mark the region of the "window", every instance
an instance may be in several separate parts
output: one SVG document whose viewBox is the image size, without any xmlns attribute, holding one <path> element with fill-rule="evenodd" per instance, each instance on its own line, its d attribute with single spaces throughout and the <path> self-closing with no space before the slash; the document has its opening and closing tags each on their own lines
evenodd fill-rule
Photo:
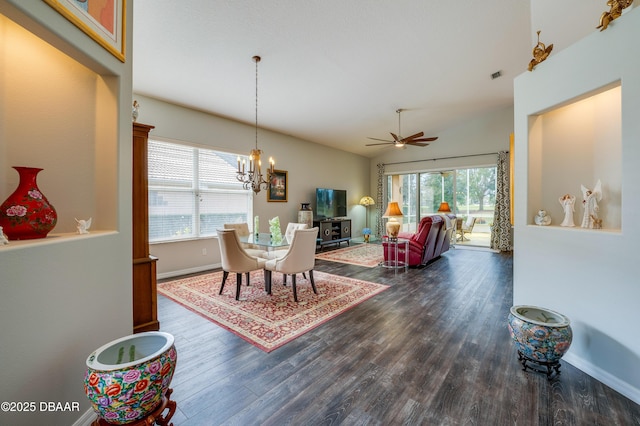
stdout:
<svg viewBox="0 0 640 426">
<path fill-rule="evenodd" d="M 236 180 L 235 176 L 237 157 L 232 154 L 155 140 L 149 140 L 148 154 L 149 204 L 149 242 L 155 242 L 196 238 L 216 235 L 216 229 L 222 228 L 224 223 L 247 222 L 252 215 L 252 191 L 243 189 L 241 183 Z"/>
</svg>

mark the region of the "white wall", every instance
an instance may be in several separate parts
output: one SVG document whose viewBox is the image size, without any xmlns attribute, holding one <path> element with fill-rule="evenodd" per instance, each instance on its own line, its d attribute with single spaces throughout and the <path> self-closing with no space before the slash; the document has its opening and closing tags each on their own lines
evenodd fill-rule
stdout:
<svg viewBox="0 0 640 426">
<path fill-rule="evenodd" d="M 369 162 L 367 158 L 266 130 L 260 129 L 258 136 L 259 147 L 267 158 L 273 156 L 276 162 L 275 169 L 288 171 L 288 202 L 267 202 L 267 196 L 264 190 L 253 197 L 254 215 L 260 215 L 260 232 L 268 232 L 268 219 L 279 216 L 283 231 L 287 223 L 297 221 L 297 213 L 302 202 L 310 202 L 313 209 L 315 202 L 315 187 L 325 187 L 348 190 L 348 216 L 352 221 L 353 236 L 359 235 L 365 223 L 365 208 L 358 205 L 360 199 L 368 190 Z M 255 127 L 173 104 L 139 94 L 134 94 L 140 105 L 139 122 L 155 126 L 150 137 L 179 141 L 247 156 L 255 144 Z M 217 240 L 213 237 L 185 242 L 152 244 L 151 254 L 158 257 L 158 273 L 160 277 L 201 270 L 219 266 L 220 260 Z M 202 254 L 202 248 L 207 248 L 207 255 Z"/>
<path fill-rule="evenodd" d="M 564 359 L 635 401 L 640 403 L 640 343 L 638 335 L 640 288 L 636 270 L 638 238 L 640 234 L 640 222 L 634 219 L 640 209 L 640 169 L 637 162 L 640 157 L 640 78 L 640 57 L 629 53 L 630 41 L 640 37 L 640 11 L 636 8 L 625 14 L 602 33 L 595 30 L 584 39 L 550 58 L 531 73 L 527 72 L 515 79 L 515 188 L 529 188 L 527 196 L 516 197 L 515 212 L 515 237 L 517 248 L 514 253 L 514 304 L 528 304 L 544 306 L 563 313 L 571 319 L 574 336 L 573 344 Z M 535 207 L 529 204 L 539 196 L 531 193 L 549 191 L 550 179 L 542 180 L 535 172 L 544 153 L 528 156 L 532 136 L 531 117 L 610 84 L 621 80 L 621 154 L 612 158 L 601 156 L 586 164 L 576 161 L 569 155 L 564 164 L 579 174 L 594 176 L 616 167 L 621 171 L 621 184 L 602 181 L 614 194 L 619 191 L 621 227 L 613 229 L 595 230 L 529 226 L 530 214 Z M 581 212 L 579 188 L 575 188 L 577 220 Z M 544 188 L 535 188 L 535 181 L 546 182 Z M 544 137 L 540 129 L 535 129 L 535 138 Z M 553 185 L 562 185 L 562 173 Z M 602 203 L 617 201 L 608 199 L 605 192 Z M 604 161 L 609 163 L 605 168 L 597 163 Z M 548 167 L 544 173 L 555 173 Z"/>
<path fill-rule="evenodd" d="M 0 425 L 72 424 L 90 408 L 83 387 L 86 357 L 100 345 L 132 332 L 131 182 L 131 60 L 123 64 L 44 2 L 4 0 L 0 2 L 0 200 L 8 197 L 17 184 L 17 173 L 10 167 L 16 165 L 44 167 L 37 180 L 42 191 L 58 211 L 60 221 L 52 233 L 68 233 L 38 240 L 14 242 L 0 249 L 0 401 L 36 402 L 36 412 L 0 412 Z M 55 412 L 41 411 L 39 403 L 50 402 L 79 403 L 79 411 Z M 93 232 L 86 236 L 74 235 L 76 215 L 83 218 L 94 217 Z"/>
</svg>

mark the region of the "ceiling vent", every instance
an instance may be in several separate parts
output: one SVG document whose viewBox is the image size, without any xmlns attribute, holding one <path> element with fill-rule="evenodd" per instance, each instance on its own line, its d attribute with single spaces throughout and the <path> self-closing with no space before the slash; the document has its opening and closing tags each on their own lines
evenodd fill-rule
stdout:
<svg viewBox="0 0 640 426">
<path fill-rule="evenodd" d="M 493 73 L 492 72 L 491 77 L 492 79 L 496 79 L 500 77 L 501 77 L 502 74 L 501 71 L 497 71 Z"/>
</svg>

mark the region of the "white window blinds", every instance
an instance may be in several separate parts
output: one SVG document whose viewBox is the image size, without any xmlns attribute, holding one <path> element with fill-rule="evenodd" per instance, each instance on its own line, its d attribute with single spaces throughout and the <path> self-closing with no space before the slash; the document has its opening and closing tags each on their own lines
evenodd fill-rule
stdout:
<svg viewBox="0 0 640 426">
<path fill-rule="evenodd" d="M 252 191 L 243 189 L 235 177 L 237 156 L 222 152 L 155 140 L 149 140 L 148 154 L 149 202 L 149 241 L 154 242 L 195 238 L 216 235 L 216 229 L 222 228 L 224 223 L 247 222 L 247 218 L 252 217 Z"/>
</svg>

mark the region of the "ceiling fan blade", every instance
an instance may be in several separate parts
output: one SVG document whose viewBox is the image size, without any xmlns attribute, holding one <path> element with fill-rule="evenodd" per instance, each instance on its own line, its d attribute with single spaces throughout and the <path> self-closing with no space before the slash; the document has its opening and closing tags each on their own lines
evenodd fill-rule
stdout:
<svg viewBox="0 0 640 426">
<path fill-rule="evenodd" d="M 426 138 L 414 139 L 411 141 L 416 142 L 424 142 L 422 141 L 429 142 L 434 141 L 438 139 L 438 137 L 430 137 Z"/>
<path fill-rule="evenodd" d="M 373 140 L 386 142 L 390 143 L 394 143 L 394 141 L 383 139 L 368 137 L 368 139 Z"/>
<path fill-rule="evenodd" d="M 404 138 L 403 140 L 407 140 L 406 141 L 410 140 L 424 136 L 424 132 L 420 132 L 415 134 Z"/>
<path fill-rule="evenodd" d="M 424 143 L 416 142 L 408 141 L 410 142 L 406 142 L 407 145 L 423 147 L 429 146 L 429 144 L 428 143 Z"/>
<path fill-rule="evenodd" d="M 396 134 L 392 133 L 390 133 L 392 136 L 394 140 L 394 141 L 398 142 L 402 142 L 401 141 Z"/>
<path fill-rule="evenodd" d="M 371 146 L 388 145 L 395 145 L 395 142 L 385 142 L 383 143 L 379 143 L 367 144 L 364 146 Z"/>
</svg>

